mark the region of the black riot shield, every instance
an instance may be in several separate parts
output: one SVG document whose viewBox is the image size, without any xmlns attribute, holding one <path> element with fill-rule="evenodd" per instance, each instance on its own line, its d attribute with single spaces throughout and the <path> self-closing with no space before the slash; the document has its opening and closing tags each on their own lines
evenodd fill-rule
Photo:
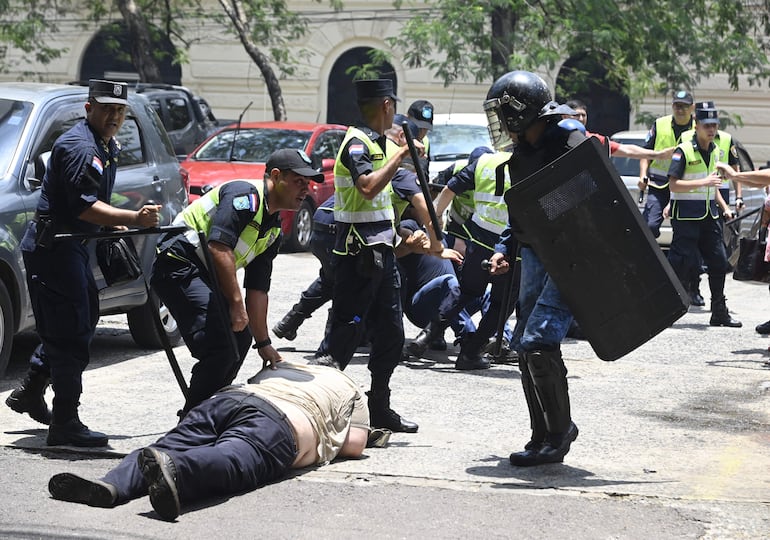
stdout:
<svg viewBox="0 0 770 540">
<path fill-rule="evenodd" d="M 512 185 L 505 195 L 514 230 L 519 230 L 521 240 L 531 246 L 558 287 L 563 298 L 598 356 L 603 360 L 615 360 L 638 347 L 669 326 L 687 311 L 687 295 L 674 272 L 646 226 L 637 207 L 608 158 L 607 153 L 596 138 L 590 137 L 542 169 Z"/>
</svg>

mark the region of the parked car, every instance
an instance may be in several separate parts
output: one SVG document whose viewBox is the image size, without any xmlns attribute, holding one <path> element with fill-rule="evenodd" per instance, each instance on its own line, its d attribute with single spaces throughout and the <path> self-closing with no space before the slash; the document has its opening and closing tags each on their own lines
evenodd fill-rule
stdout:
<svg viewBox="0 0 770 540">
<path fill-rule="evenodd" d="M 435 178 L 438 173 L 451 165 L 459 159 L 467 159 L 474 148 L 482 146 L 492 147 L 488 129 L 487 116 L 483 113 L 452 113 L 434 115 L 433 129 L 427 133 L 430 142 L 429 151 L 430 162 L 429 167 L 429 178 Z"/>
<path fill-rule="evenodd" d="M 638 203 L 641 212 L 644 207 L 644 202 L 639 202 L 639 191 L 638 187 L 639 173 L 639 160 L 621 157 L 611 157 L 612 162 L 630 193 L 634 201 Z M 745 207 L 744 213 L 759 207 L 763 204 L 765 195 L 762 188 L 755 188 L 743 186 L 742 191 Z M 611 139 L 626 144 L 635 144 L 643 147 L 647 135 L 647 131 L 624 131 L 614 134 Z M 672 232 L 670 221 L 665 219 L 660 230 L 660 235 L 657 240 L 658 244 L 667 249 L 671 242 Z M 738 142 L 737 147 L 742 170 L 754 170 L 753 162 L 744 147 Z M 748 235 L 754 219 L 748 218 L 738 222 L 739 224 L 738 234 Z M 734 189 L 731 187 L 731 200 L 734 200 Z M 726 240 L 730 240 L 730 231 L 726 231 Z"/>
<path fill-rule="evenodd" d="M 30 83 L 1 83 L 0 88 L 0 377 L 4 374 L 10 356 L 14 334 L 33 328 L 35 324 L 29 297 L 19 242 L 36 208 L 46 164 L 54 141 L 65 131 L 84 117 L 88 91 L 87 87 Z M 120 156 L 112 205 L 135 210 L 150 201 L 163 205 L 161 225 L 168 225 L 186 204 L 187 196 L 172 145 L 158 117 L 147 99 L 133 92 L 128 92 L 129 110 L 123 126 L 117 136 L 124 148 Z M 153 294 L 149 299 L 142 278 L 119 286 L 106 287 L 101 271 L 94 261 L 93 270 L 99 291 L 101 314 L 127 313 L 130 331 L 136 343 L 147 348 L 160 348 L 160 337 L 152 322 L 152 311 L 159 310 L 171 343 L 179 342 L 179 335 L 175 322 Z M 148 271 L 154 258 L 156 237 L 140 235 L 133 237 L 144 270 Z"/>
<path fill-rule="evenodd" d="M 320 168 L 325 176 L 324 183 L 311 182 L 308 195 L 298 211 L 281 211 L 281 220 L 284 245 L 293 250 L 302 251 L 309 249 L 314 210 L 334 192 L 333 171 L 334 161 L 347 129 L 344 125 L 294 122 L 249 122 L 224 128 L 213 135 L 192 152 L 182 164 L 182 172 L 189 184 L 191 202 L 217 185 L 230 180 L 239 179 L 263 180 L 266 160 L 273 151 L 282 148 L 302 148 L 310 158 L 315 168 Z"/>
<path fill-rule="evenodd" d="M 191 91 L 185 87 L 176 85 L 147 83 L 138 83 L 135 87 L 136 92 L 144 95 L 149 100 L 162 122 L 172 142 L 177 158 L 181 161 L 196 147 L 204 140 L 222 126 L 229 124 L 232 121 L 220 121 L 215 118 L 206 100 L 198 96 L 193 95 Z"/>
</svg>

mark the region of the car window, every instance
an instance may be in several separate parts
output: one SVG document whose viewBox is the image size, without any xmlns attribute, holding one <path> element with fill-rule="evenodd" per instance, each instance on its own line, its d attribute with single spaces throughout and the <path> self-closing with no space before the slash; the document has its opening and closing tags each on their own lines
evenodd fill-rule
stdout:
<svg viewBox="0 0 770 540">
<path fill-rule="evenodd" d="M 116 137 L 121 145 L 121 151 L 118 160 L 118 166 L 121 167 L 139 164 L 147 161 L 144 154 L 141 141 L 140 129 L 135 117 L 128 115 Z"/>
<path fill-rule="evenodd" d="M 430 159 L 456 159 L 467 158 L 475 147 L 482 146 L 491 147 L 487 126 L 464 124 L 450 124 L 448 125 L 434 125 L 433 130 L 429 132 L 430 148 Z"/>
<path fill-rule="evenodd" d="M 153 124 L 151 128 L 161 139 L 165 148 L 167 155 L 172 156 L 176 155 L 173 145 L 170 139 L 155 107 L 151 101 L 146 107 L 146 115 Z"/>
<path fill-rule="evenodd" d="M 639 161 L 640 160 L 626 157 L 611 156 L 611 161 L 620 175 L 623 176 L 639 176 Z M 614 138 L 611 140 L 624 144 L 633 144 L 642 146 L 646 143 L 643 139 L 630 139 Z"/>
<path fill-rule="evenodd" d="M 186 100 L 182 98 L 169 98 L 167 102 L 168 115 L 169 119 L 169 124 L 168 128 L 170 131 L 181 130 L 187 127 L 192 121 Z"/>
<path fill-rule="evenodd" d="M 329 131 L 321 134 L 317 139 L 314 147 L 310 156 L 313 166 L 317 168 L 321 166 L 322 159 L 329 158 L 335 159 L 340 148 L 344 133 L 337 131 Z"/>
<path fill-rule="evenodd" d="M 17 145 L 21 138 L 22 133 L 33 107 L 31 103 L 7 99 L 0 99 L 0 176 L 4 177 L 8 174 L 8 170 Z"/>
<path fill-rule="evenodd" d="M 254 128 L 238 130 L 234 146 L 233 139 L 236 130 L 230 129 L 218 133 L 196 152 L 194 160 L 229 161 L 232 154 L 232 160 L 264 163 L 273 151 L 283 148 L 306 148 L 312 132 L 286 129 Z"/>
</svg>

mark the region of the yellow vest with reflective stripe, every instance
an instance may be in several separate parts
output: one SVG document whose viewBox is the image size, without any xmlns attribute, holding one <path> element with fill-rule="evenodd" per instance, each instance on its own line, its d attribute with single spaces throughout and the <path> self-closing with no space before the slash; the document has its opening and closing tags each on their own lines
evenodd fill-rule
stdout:
<svg viewBox="0 0 770 540">
<path fill-rule="evenodd" d="M 718 218 L 718 213 L 714 213 L 715 206 L 711 202 L 715 200 L 715 195 L 718 188 L 707 186 L 701 186 L 685 192 L 671 192 L 672 208 L 672 218 L 680 220 L 701 220 L 710 215 L 714 218 Z M 711 153 L 708 167 L 697 149 L 695 141 L 679 144 L 679 148 L 683 151 L 686 162 L 682 180 L 695 180 L 705 178 L 715 170 L 715 166 L 720 154 L 720 149 L 715 145 Z"/>
<path fill-rule="evenodd" d="M 362 141 L 367 147 L 372 161 L 373 171 L 380 169 L 387 163 L 388 158 L 376 141 L 372 141 L 364 132 L 357 128 L 349 127 L 334 165 L 335 204 L 334 209 L 335 220 L 344 223 L 370 223 L 382 221 L 394 221 L 395 215 L 391 197 L 392 188 L 390 184 L 376 195 L 371 201 L 364 198 L 355 186 L 350 171 L 344 166 L 340 157 L 341 152 L 348 151 L 347 144 L 351 139 L 356 138 Z"/>
<path fill-rule="evenodd" d="M 261 224 L 265 215 L 265 206 L 264 202 L 265 182 L 245 180 L 232 180 L 247 182 L 254 186 L 259 196 L 259 207 L 251 221 L 244 229 L 239 236 L 234 251 L 236 269 L 244 268 L 256 257 L 267 250 L 279 237 L 281 231 L 279 226 L 273 226 L 264 231 L 261 230 Z M 194 231 L 203 231 L 208 236 L 210 232 L 212 220 L 220 201 L 219 194 L 221 187 L 231 182 L 227 182 L 216 187 L 186 207 L 180 215 L 185 224 Z M 188 239 L 195 245 L 199 244 L 197 236 L 187 235 Z M 205 262 L 205 258 L 201 257 L 201 261 Z"/>
<path fill-rule="evenodd" d="M 449 210 L 449 216 L 452 221 L 461 225 L 471 216 L 474 210 L 474 190 L 468 190 L 453 197 Z M 468 165 L 468 160 L 462 159 L 455 162 L 453 174 L 457 174 L 461 170 Z"/>
<path fill-rule="evenodd" d="M 508 222 L 508 215 L 507 206 L 502 195 L 495 196 L 496 182 L 496 170 L 498 166 L 507 162 L 511 157 L 511 152 L 498 152 L 494 154 L 485 154 L 480 157 L 476 165 L 475 173 L 474 210 L 471 220 L 483 229 L 499 235 L 505 228 Z M 505 167 L 505 177 L 503 193 L 510 187 L 511 183 L 508 168 Z"/>
<path fill-rule="evenodd" d="M 714 140 L 719 150 L 719 161 L 727 163 L 729 159 L 729 155 L 732 144 L 732 135 L 721 130 L 718 130 Z M 690 141 L 695 138 L 695 129 L 686 131 L 682 134 L 681 139 L 682 143 Z M 725 178 L 721 184 L 720 189 L 730 189 L 731 183 L 729 179 Z"/>
<path fill-rule="evenodd" d="M 663 117 L 656 119 L 655 124 L 656 137 L 654 146 L 654 150 L 659 151 L 676 145 L 680 142 L 676 139 L 672 124 L 673 122 L 673 115 L 668 115 Z M 671 160 L 669 159 L 664 160 L 656 159 L 651 162 L 648 170 L 648 174 L 657 176 L 658 178 L 667 179 Z M 657 184 L 651 183 L 650 186 L 654 188 L 664 188 L 668 186 L 667 180 L 662 184 Z M 694 121 L 691 119 L 691 127 L 694 128 Z"/>
</svg>

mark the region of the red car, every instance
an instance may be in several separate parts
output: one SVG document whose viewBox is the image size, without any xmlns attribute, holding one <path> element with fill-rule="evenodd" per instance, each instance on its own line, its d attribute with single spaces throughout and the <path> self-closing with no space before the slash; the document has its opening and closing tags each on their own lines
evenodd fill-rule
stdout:
<svg viewBox="0 0 770 540">
<path fill-rule="evenodd" d="M 240 125 L 232 124 L 216 132 L 193 151 L 181 164 L 182 172 L 189 186 L 189 197 L 191 202 L 212 188 L 227 181 L 237 179 L 261 180 L 264 176 L 266 160 L 273 151 L 283 148 L 302 148 L 311 159 L 314 167 L 321 169 L 325 177 L 324 183 L 311 182 L 309 193 L 298 211 L 281 211 L 281 217 L 284 246 L 292 250 L 307 250 L 310 245 L 314 210 L 334 192 L 333 171 L 334 161 L 347 129 L 344 125 L 294 122 L 248 122 Z"/>
</svg>

